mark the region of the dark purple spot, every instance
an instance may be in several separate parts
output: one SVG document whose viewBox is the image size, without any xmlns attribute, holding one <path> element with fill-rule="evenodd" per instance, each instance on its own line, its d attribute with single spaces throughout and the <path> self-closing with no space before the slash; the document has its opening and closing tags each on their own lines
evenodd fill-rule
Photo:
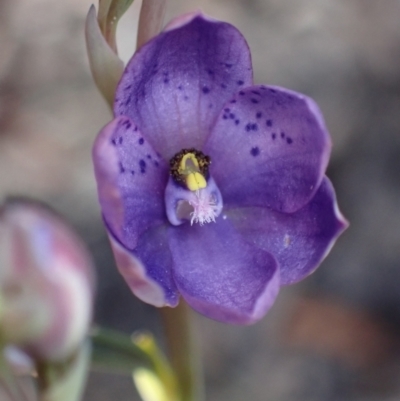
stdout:
<svg viewBox="0 0 400 401">
<path fill-rule="evenodd" d="M 176 88 L 179 90 L 183 90 L 183 89 L 182 85 L 180 85 Z"/>
<path fill-rule="evenodd" d="M 276 93 L 276 90 L 272 89 L 270 89 L 271 94 L 272 93 Z"/>
<path fill-rule="evenodd" d="M 207 87 L 205 85 L 202 89 L 202 91 L 204 94 L 208 94 L 210 91 L 211 90 Z"/>
<path fill-rule="evenodd" d="M 260 92 L 254 90 L 253 92 L 252 90 L 252 93 L 257 95 L 261 95 Z"/>
<path fill-rule="evenodd" d="M 125 172 L 125 168 L 123 166 L 121 162 L 119 162 L 119 167 L 120 173 L 124 173 Z"/>
<path fill-rule="evenodd" d="M 127 127 L 126 128 L 126 129 L 130 129 L 132 124 L 131 123 L 129 120 L 125 120 L 127 121 L 124 121 L 123 126 Z"/>
<path fill-rule="evenodd" d="M 245 129 L 247 132 L 251 131 L 252 127 L 252 125 L 253 124 L 250 123 L 246 124 Z"/>
<path fill-rule="evenodd" d="M 210 69 L 207 70 L 207 71 L 209 75 L 213 75 L 214 73 L 214 71 Z"/>
<path fill-rule="evenodd" d="M 256 99 L 252 98 L 251 101 L 252 103 L 257 104 L 260 102 Z"/>
<path fill-rule="evenodd" d="M 253 131 L 257 131 L 258 129 L 258 125 L 255 123 L 254 122 L 251 126 L 251 128 Z"/>
<path fill-rule="evenodd" d="M 131 84 L 127 86 L 126 85 L 125 90 L 130 90 L 132 88 L 132 84 Z"/>
<path fill-rule="evenodd" d="M 271 133 L 273 134 L 271 135 L 273 140 L 277 139 L 276 138 L 276 134 L 275 133 Z"/>
<path fill-rule="evenodd" d="M 287 136 L 286 140 L 288 144 L 292 144 L 293 141 L 292 138 L 288 137 Z"/>
<path fill-rule="evenodd" d="M 170 83 L 169 82 L 169 79 L 167 78 L 165 78 L 163 82 L 166 84 Z"/>
<path fill-rule="evenodd" d="M 213 105 L 211 102 L 208 107 L 210 109 L 214 108 L 213 107 Z"/>
<path fill-rule="evenodd" d="M 258 147 L 253 147 L 250 152 L 252 156 L 256 157 L 257 156 L 259 155 L 260 151 Z"/>
<path fill-rule="evenodd" d="M 227 68 L 231 68 L 233 65 L 234 64 L 226 63 L 225 64 L 225 65 Z"/>
<path fill-rule="evenodd" d="M 125 105 L 125 106 L 129 105 L 131 101 L 131 97 L 129 96 L 124 103 Z"/>
<path fill-rule="evenodd" d="M 244 81 L 242 80 L 238 80 L 237 83 L 239 86 L 243 85 L 244 83 Z"/>
<path fill-rule="evenodd" d="M 118 141 L 120 145 L 121 144 L 123 143 L 123 138 L 121 137 L 120 136 Z"/>
<path fill-rule="evenodd" d="M 190 98 L 188 96 L 184 96 L 184 100 L 186 101 Z"/>
<path fill-rule="evenodd" d="M 136 173 L 134 172 L 136 171 L 132 170 L 130 171 L 131 175 L 134 175 Z"/>
<path fill-rule="evenodd" d="M 142 145 L 143 145 L 144 141 L 143 137 L 142 139 L 141 137 L 138 141 L 139 144 Z"/>
<path fill-rule="evenodd" d="M 225 113 L 222 118 L 225 120 L 229 118 L 228 117 Z"/>
<path fill-rule="evenodd" d="M 245 93 L 244 91 L 240 91 L 239 94 L 240 95 L 242 96 L 246 94 Z"/>
<path fill-rule="evenodd" d="M 229 108 L 225 108 L 224 111 L 226 112 L 230 112 L 230 109 Z"/>
<path fill-rule="evenodd" d="M 151 160 L 151 158 L 152 158 L 150 154 L 147 154 L 147 159 Z"/>
<path fill-rule="evenodd" d="M 272 126 L 272 120 L 267 120 L 266 123 L 267 126 L 270 127 Z"/>
<path fill-rule="evenodd" d="M 231 113 L 229 115 L 230 119 L 234 119 L 235 118 L 235 114 Z"/>
<path fill-rule="evenodd" d="M 236 98 L 235 100 L 234 98 L 233 101 L 232 99 L 230 103 L 233 104 L 237 102 Z"/>
<path fill-rule="evenodd" d="M 146 163 L 145 161 L 141 159 L 139 162 L 140 170 L 142 174 L 145 173 L 146 169 Z"/>
<path fill-rule="evenodd" d="M 220 87 L 224 89 L 228 86 L 227 85 L 223 83 L 219 86 L 222 86 Z"/>
<path fill-rule="evenodd" d="M 261 112 L 257 112 L 256 114 L 256 118 L 258 118 L 258 119 L 262 117 L 262 113 Z"/>
<path fill-rule="evenodd" d="M 235 124 L 238 125 L 239 125 L 240 121 L 241 120 L 236 119 L 238 120 L 235 120 Z"/>
<path fill-rule="evenodd" d="M 159 167 L 159 165 L 158 161 L 154 161 L 154 165 L 157 167 Z"/>
<path fill-rule="evenodd" d="M 282 131 L 280 135 L 282 139 L 285 138 L 285 133 L 283 132 Z"/>
<path fill-rule="evenodd" d="M 135 126 L 134 129 L 135 133 L 138 129 L 137 126 Z"/>
<path fill-rule="evenodd" d="M 111 139 L 111 143 L 115 146 L 116 145 L 116 141 L 113 137 L 113 139 Z"/>
</svg>

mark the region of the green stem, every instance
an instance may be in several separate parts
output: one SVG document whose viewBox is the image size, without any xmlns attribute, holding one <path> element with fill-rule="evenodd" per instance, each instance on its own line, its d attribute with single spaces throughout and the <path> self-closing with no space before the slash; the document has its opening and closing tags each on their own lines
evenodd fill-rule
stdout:
<svg viewBox="0 0 400 401">
<path fill-rule="evenodd" d="M 182 299 L 176 308 L 161 308 L 161 315 L 165 333 L 169 359 L 177 378 L 181 397 L 181 401 L 202 401 L 204 397 L 203 378 L 201 372 L 200 359 L 197 340 L 195 332 L 193 319 L 191 315 L 192 311 Z"/>
</svg>

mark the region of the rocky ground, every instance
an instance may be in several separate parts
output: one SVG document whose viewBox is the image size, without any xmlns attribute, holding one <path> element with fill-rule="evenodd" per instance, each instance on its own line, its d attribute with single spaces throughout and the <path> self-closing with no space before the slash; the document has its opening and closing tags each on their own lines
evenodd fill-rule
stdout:
<svg viewBox="0 0 400 401">
<path fill-rule="evenodd" d="M 303 92 L 315 98 L 324 112 L 335 145 L 328 173 L 335 185 L 342 210 L 352 224 L 318 271 L 303 283 L 283 290 L 274 308 L 261 322 L 253 326 L 233 328 L 196 316 L 203 349 L 208 401 L 394 401 L 400 398 L 400 365 L 399 344 L 400 322 L 400 84 L 400 2 L 395 0 L 207 0 L 169 0 L 168 18 L 199 7 L 209 14 L 235 24 L 245 35 L 252 50 L 256 82 L 280 85 Z M 90 157 L 91 145 L 99 128 L 111 118 L 108 110 L 92 82 L 85 53 L 83 26 L 91 0 L 0 0 L 0 195 L 23 194 L 43 200 L 65 215 L 83 236 L 96 258 L 99 278 L 95 322 L 129 332 L 146 327 L 162 337 L 157 311 L 135 299 L 115 270 L 100 217 Z M 92 373 L 85 396 L 86 401 L 117 399 L 121 401 L 137 399 L 130 378 Z M 123 57 L 127 61 L 134 48 L 138 3 L 122 20 L 118 38 Z"/>
</svg>

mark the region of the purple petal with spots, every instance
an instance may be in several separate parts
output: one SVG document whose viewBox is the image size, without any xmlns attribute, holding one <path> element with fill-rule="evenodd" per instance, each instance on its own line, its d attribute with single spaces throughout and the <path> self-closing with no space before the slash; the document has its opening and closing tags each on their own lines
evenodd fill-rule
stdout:
<svg viewBox="0 0 400 401">
<path fill-rule="evenodd" d="M 171 259 L 165 235 L 165 227 L 167 223 L 163 198 L 166 184 L 168 180 L 168 166 L 152 148 L 135 125 L 133 121 L 126 117 L 118 117 L 105 127 L 97 137 L 93 151 L 93 157 L 98 187 L 99 200 L 119 270 L 134 293 L 141 299 L 156 306 L 170 305 L 175 306 L 178 301 L 178 296 L 171 272 Z"/>
<path fill-rule="evenodd" d="M 110 234 L 109 237 L 118 269 L 131 290 L 139 299 L 156 307 L 169 306 L 173 307 L 177 305 L 179 297 L 176 287 L 171 274 L 171 258 L 164 234 L 165 227 L 159 226 L 148 231 L 141 239 L 135 252 L 130 251 L 120 244 L 118 240 Z"/>
<path fill-rule="evenodd" d="M 223 192 L 225 205 L 269 207 L 282 212 L 294 212 L 306 204 L 314 195 L 322 179 L 327 166 L 331 147 L 330 138 L 318 107 L 310 98 L 292 91 L 276 87 L 252 86 L 239 91 L 223 109 L 211 134 L 203 150 L 212 157 L 211 173 Z"/>
<path fill-rule="evenodd" d="M 168 180 L 168 167 L 165 162 L 153 149 L 137 128 L 132 120 L 123 116 L 117 118 L 107 125 L 98 135 L 93 150 L 93 158 L 98 188 L 99 199 L 105 221 L 115 237 L 128 249 L 134 249 L 142 232 L 166 222 L 165 208 L 163 199 L 165 187 Z"/>
<path fill-rule="evenodd" d="M 252 72 L 250 55 L 247 44 L 241 34 L 230 24 L 208 20 L 199 13 L 191 17 L 184 26 L 180 20 L 175 29 L 165 31 L 142 47 L 128 63 L 117 90 L 114 108 L 115 115 L 126 115 L 134 119 L 153 146 L 157 150 L 167 159 L 183 148 L 189 147 L 201 148 L 222 107 L 240 87 L 252 84 Z"/>
<path fill-rule="evenodd" d="M 278 262 L 280 267 L 281 285 L 287 285 L 300 281 L 314 271 L 329 252 L 339 235 L 347 228 L 348 224 L 338 209 L 335 193 L 332 185 L 329 180 L 325 177 L 312 200 L 303 208 L 292 214 L 286 214 L 263 208 L 251 208 L 233 209 L 226 212 L 230 217 L 239 231 L 251 242 L 274 255 Z"/>
<path fill-rule="evenodd" d="M 219 217 L 216 223 L 211 223 L 204 226 L 185 224 L 181 226 L 169 228 L 169 241 L 174 265 L 173 270 L 174 278 L 180 292 L 187 302 L 197 311 L 211 318 L 225 322 L 239 324 L 250 324 L 260 319 L 272 305 L 279 291 L 279 270 L 275 259 L 267 252 L 253 246 L 245 241 L 229 221 Z"/>
</svg>

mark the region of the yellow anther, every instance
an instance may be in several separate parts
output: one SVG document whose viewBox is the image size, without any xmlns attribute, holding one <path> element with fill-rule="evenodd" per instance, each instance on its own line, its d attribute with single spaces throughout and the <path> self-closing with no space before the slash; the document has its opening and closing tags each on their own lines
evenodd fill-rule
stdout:
<svg viewBox="0 0 400 401">
<path fill-rule="evenodd" d="M 189 173 L 186 177 L 186 184 L 187 188 L 191 191 L 196 191 L 204 188 L 207 186 L 207 182 L 202 174 L 197 172 Z"/>
<path fill-rule="evenodd" d="M 181 185 L 182 185 L 191 191 L 198 191 L 207 187 L 208 168 L 211 162 L 210 157 L 205 155 L 201 152 L 193 148 L 189 149 L 183 149 L 174 156 L 170 161 L 170 173 L 174 180 Z"/>
<path fill-rule="evenodd" d="M 199 164 L 197 159 L 193 153 L 186 153 L 182 158 L 179 165 L 179 173 L 185 175 L 194 172 L 199 171 Z"/>
</svg>

